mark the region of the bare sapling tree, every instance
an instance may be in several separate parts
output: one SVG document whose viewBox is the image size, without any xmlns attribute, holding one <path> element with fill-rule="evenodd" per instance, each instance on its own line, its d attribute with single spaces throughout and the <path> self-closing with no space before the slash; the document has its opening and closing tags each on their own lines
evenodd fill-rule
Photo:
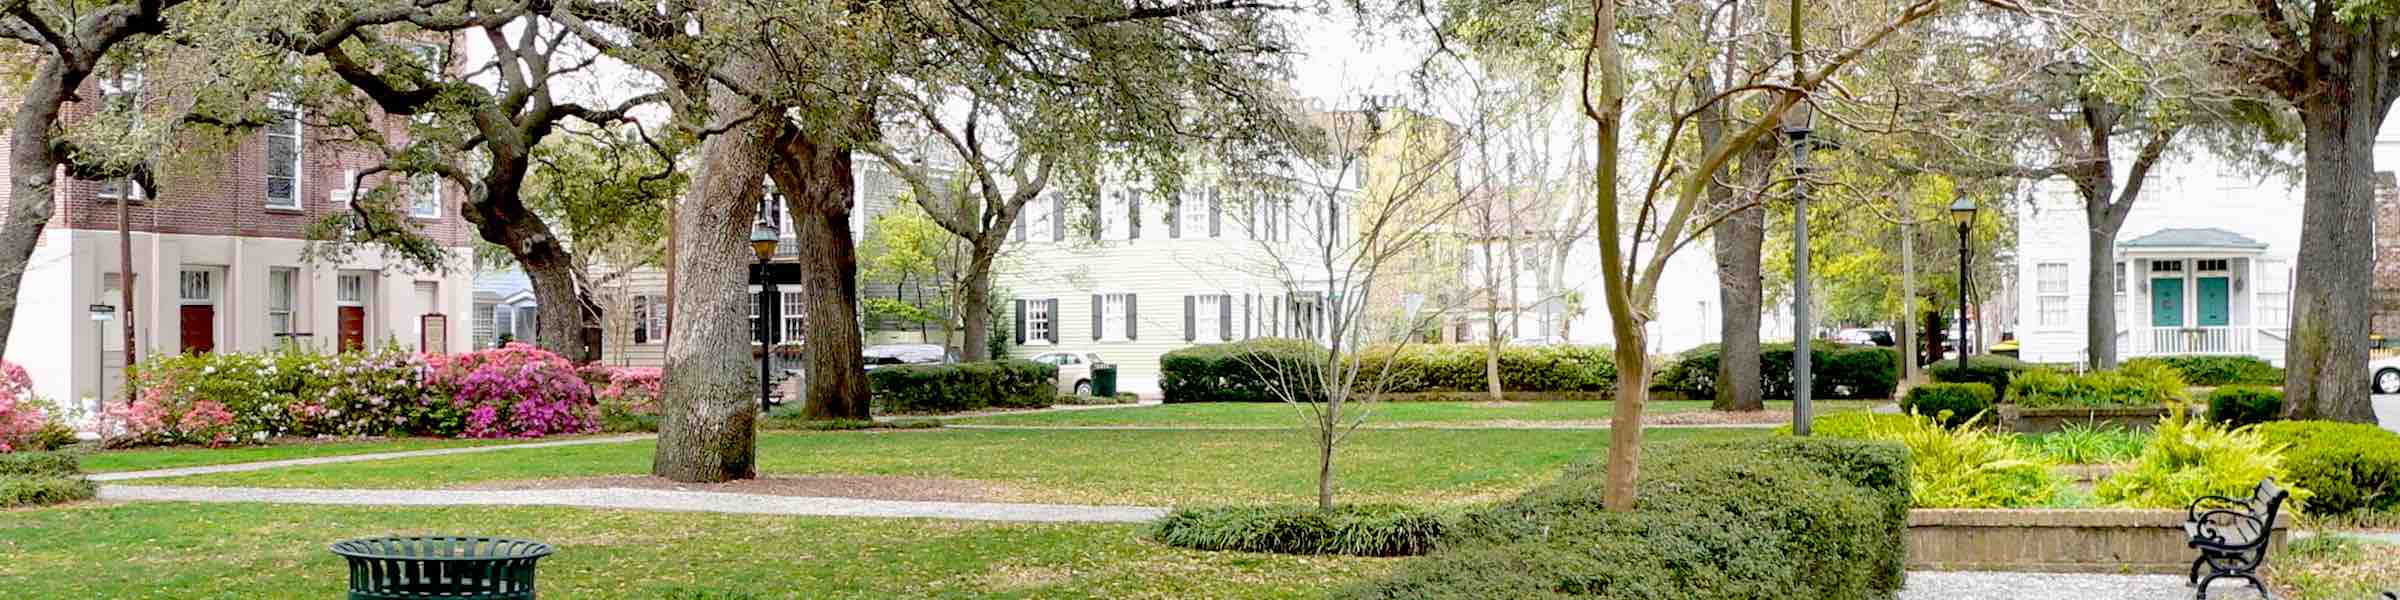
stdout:
<svg viewBox="0 0 2400 600">
<path fill-rule="evenodd" d="M 1337 449 L 1349 435 L 1369 420 L 1374 403 L 1391 386 L 1394 362 L 1431 316 L 1419 312 L 1423 297 L 1398 297 L 1404 306 L 1396 338 L 1377 348 L 1370 304 L 1399 295 L 1393 273 L 1448 233 L 1444 229 L 1476 192 L 1460 188 L 1454 178 L 1467 139 L 1450 131 L 1454 126 L 1419 111 L 1371 99 L 1358 108 L 1320 115 L 1325 141 L 1323 153 L 1297 162 L 1296 172 L 1262 188 L 1286 191 L 1289 199 L 1267 197 L 1251 226 L 1275 232 L 1257 236 L 1261 270 L 1292 299 L 1277 313 L 1303 341 L 1272 349 L 1256 347 L 1236 357 L 1266 383 L 1270 395 L 1292 406 L 1310 429 L 1317 456 L 1317 503 L 1320 510 L 1335 508 Z M 1363 172 L 1369 181 L 1363 190 L 1356 184 Z"/>
</svg>

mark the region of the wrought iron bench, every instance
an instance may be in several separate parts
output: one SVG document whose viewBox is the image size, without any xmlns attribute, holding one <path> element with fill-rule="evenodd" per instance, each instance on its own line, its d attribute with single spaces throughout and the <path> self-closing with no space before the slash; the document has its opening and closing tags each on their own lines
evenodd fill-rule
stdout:
<svg viewBox="0 0 2400 600">
<path fill-rule="evenodd" d="M 2197 599 L 2206 600 L 2210 583 L 2221 578 L 2237 578 L 2248 581 L 2264 598 L 2271 598 L 2268 589 L 2255 573 L 2265 559 L 2273 538 L 2273 528 L 2288 493 L 2268 478 L 2257 485 L 2250 498 L 2240 500 L 2218 496 L 2208 496 L 2195 500 L 2187 509 L 2187 521 L 2184 526 L 2190 546 L 2201 553 L 2192 565 L 2188 582 L 2197 588 Z M 2210 571 L 2204 578 L 2200 573 L 2204 565 Z"/>
<path fill-rule="evenodd" d="M 353 600 L 401 600 L 431 598 L 450 600 L 532 600 L 535 596 L 535 562 L 554 551 L 549 545 L 531 541 L 484 537 L 431 536 L 425 537 L 393 537 L 346 540 L 332 544 L 331 551 L 349 560 L 348 597 Z"/>
</svg>

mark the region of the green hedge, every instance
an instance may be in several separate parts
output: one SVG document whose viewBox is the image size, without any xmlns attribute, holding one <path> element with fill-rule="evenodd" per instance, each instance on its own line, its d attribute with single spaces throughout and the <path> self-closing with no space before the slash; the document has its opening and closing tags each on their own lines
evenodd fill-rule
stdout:
<svg viewBox="0 0 2400 600">
<path fill-rule="evenodd" d="M 2130 364 L 2118 370 L 2071 374 L 2044 369 L 2033 369 L 2017 374 L 2007 388 L 2007 402 L 2026 407 L 2078 407 L 2157 406 L 2187 399 L 2188 387 L 2178 371 L 2157 363 L 2145 364 Z"/>
<path fill-rule="evenodd" d="M 2179 356 L 2145 357 L 2128 360 L 2121 366 L 2128 367 L 2145 364 L 2154 364 L 2173 368 L 2181 373 L 2189 384 L 2210 387 L 2233 385 L 2281 386 L 2284 382 L 2284 371 L 2263 359 L 2252 356 L 2183 355 Z"/>
<path fill-rule="evenodd" d="M 946 364 L 885 366 L 867 372 L 876 411 L 891 414 L 933 414 L 969 411 L 991 408 L 1048 408 L 1056 397 L 1056 366 L 1019 359 Z"/>
<path fill-rule="evenodd" d="M 76 456 L 58 452 L 21 452 L 0 454 L 0 509 L 25 506 L 40 506 L 89 499 L 96 493 L 96 485 L 83 477 Z"/>
<path fill-rule="evenodd" d="M 1392 505 L 1346 505 L 1327 512 L 1310 506 L 1179 508 L 1149 528 L 1150 538 L 1168 545 L 1203 550 L 1223 550 L 1313 555 L 1331 554 L 1381 557 L 1418 555 L 1431 551 L 1446 527 L 1443 516 L 1423 509 Z"/>
<path fill-rule="evenodd" d="M 1439 551 L 1402 566 L 1386 578 L 1343 592 L 1348 598 L 1529 598 L 1574 597 L 1616 599 L 1700 598 L 1742 600 L 1801 598 L 1858 599 L 1890 597 L 1902 584 L 1909 477 L 1906 450 L 1890 443 L 1814 438 L 1759 438 L 1755 439 L 1661 443 L 1645 450 L 1638 511 L 1614 513 L 1603 510 L 1605 465 L 1592 461 L 1572 467 L 1558 480 L 1489 509 L 1465 515 L 1443 539 Z"/>
<path fill-rule="evenodd" d="M 1983 383 L 1997 390 L 2006 390 L 2017 374 L 2036 367 L 2012 357 L 1993 355 L 1977 355 L 1968 357 L 1964 368 L 1955 360 L 1940 361 L 1927 367 L 1927 372 L 1934 381 L 1952 383 Z"/>
<path fill-rule="evenodd" d="M 2256 424 L 2281 419 L 2285 404 L 2282 392 L 2274 388 L 2252 385 L 2233 385 L 2215 389 L 2208 395 L 2209 417 L 2213 420 L 2234 427 Z"/>
<path fill-rule="evenodd" d="M 2282 465 L 2291 481 L 2285 483 L 2314 492 L 2306 507 L 2312 514 L 2330 515 L 2362 511 L 2400 511 L 2400 434 L 2371 425 L 2322 421 L 2276 421 L 2257 425 L 2257 430 L 2271 443 L 2284 445 Z"/>
<path fill-rule="evenodd" d="M 1929 383 L 1911 389 L 1901 403 L 1903 410 L 1913 414 L 1941 419 L 1946 427 L 1957 427 L 1990 410 L 1994 404 L 1996 393 L 1991 386 L 1981 383 Z M 1943 411 L 1949 411 L 1949 416 L 1943 417 Z"/>
<path fill-rule="evenodd" d="M 1820 399 L 1886 399 L 1891 397 L 1899 378 L 1897 352 L 1889 348 L 1819 343 L 1811 345 L 1812 397 Z M 1660 373 L 1652 388 L 1682 391 L 1694 400 L 1716 397 L 1720 347 L 1716 344 L 1706 344 L 1685 352 Z M 1761 346 L 1760 374 L 1763 397 L 1779 399 L 1792 398 L 1794 386 L 1791 373 L 1793 348 L 1789 343 L 1774 343 Z"/>
<path fill-rule="evenodd" d="M 1286 374 L 1305 373 L 1323 366 L 1328 350 L 1312 342 L 1290 339 L 1264 338 L 1230 343 L 1196 345 L 1170 352 L 1160 358 L 1160 386 L 1165 402 L 1276 402 L 1286 400 L 1287 392 L 1297 392 L 1304 401 L 1322 396 L 1319 390 L 1280 390 L 1277 381 Z M 1355 356 L 1361 362 L 1361 386 L 1379 385 L 1384 394 L 1434 394 L 1484 391 L 1487 384 L 1485 366 L 1487 346 L 1466 344 L 1368 348 Z M 1498 361 L 1503 389 L 1515 392 L 1606 392 L 1615 382 L 1616 371 L 1608 348 L 1587 346 L 1504 347 Z"/>
<path fill-rule="evenodd" d="M 79 461 L 75 455 L 59 452 L 20 452 L 0 454 L 0 477 L 57 476 L 72 476 L 80 474 Z"/>
</svg>

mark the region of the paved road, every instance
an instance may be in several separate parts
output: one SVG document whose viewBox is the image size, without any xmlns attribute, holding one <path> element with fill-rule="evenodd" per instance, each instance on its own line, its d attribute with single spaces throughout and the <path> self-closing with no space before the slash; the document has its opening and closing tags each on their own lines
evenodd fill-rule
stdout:
<svg viewBox="0 0 2400 600">
<path fill-rule="evenodd" d="M 2379 421 L 2384 428 L 2400 432 L 2400 395 L 2374 395 L 2373 401 Z"/>
</svg>

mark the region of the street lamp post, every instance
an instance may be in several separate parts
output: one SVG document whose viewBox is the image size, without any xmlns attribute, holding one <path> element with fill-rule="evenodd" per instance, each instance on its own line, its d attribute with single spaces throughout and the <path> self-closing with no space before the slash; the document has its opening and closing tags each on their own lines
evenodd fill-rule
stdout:
<svg viewBox="0 0 2400 600">
<path fill-rule="evenodd" d="M 772 397 L 769 360 L 774 349 L 768 333 L 772 324 L 767 321 L 770 311 L 770 302 L 777 294 L 777 287 L 766 268 L 775 253 L 779 237 L 776 231 L 763 225 L 754 226 L 750 241 L 757 259 L 753 269 L 754 279 L 760 282 L 762 292 L 758 299 L 758 309 L 757 336 L 760 343 L 759 364 L 760 402 L 762 416 L 769 411 Z"/>
<path fill-rule="evenodd" d="M 1958 352 L 1958 365 L 1962 370 L 1966 368 L 1968 353 L 1967 338 L 1968 324 L 1967 291 L 1969 272 L 1969 235 L 1978 207 L 1970 198 L 1960 197 L 1948 208 L 1959 235 L 1959 268 L 1958 272 L 1959 312 L 1959 336 L 1955 344 Z"/>
<path fill-rule="evenodd" d="M 1813 113 L 1809 104 L 1802 102 L 1792 106 L 1784 117 L 1783 132 L 1791 141 L 1793 170 L 1795 174 L 1794 195 L 1793 311 L 1794 315 L 1793 390 L 1794 434 L 1803 437 L 1810 435 L 1812 419 L 1812 392 L 1810 339 L 1813 333 L 1809 310 L 1810 304 L 1808 204 L 1810 186 L 1807 177 L 1812 128 Z"/>
</svg>

